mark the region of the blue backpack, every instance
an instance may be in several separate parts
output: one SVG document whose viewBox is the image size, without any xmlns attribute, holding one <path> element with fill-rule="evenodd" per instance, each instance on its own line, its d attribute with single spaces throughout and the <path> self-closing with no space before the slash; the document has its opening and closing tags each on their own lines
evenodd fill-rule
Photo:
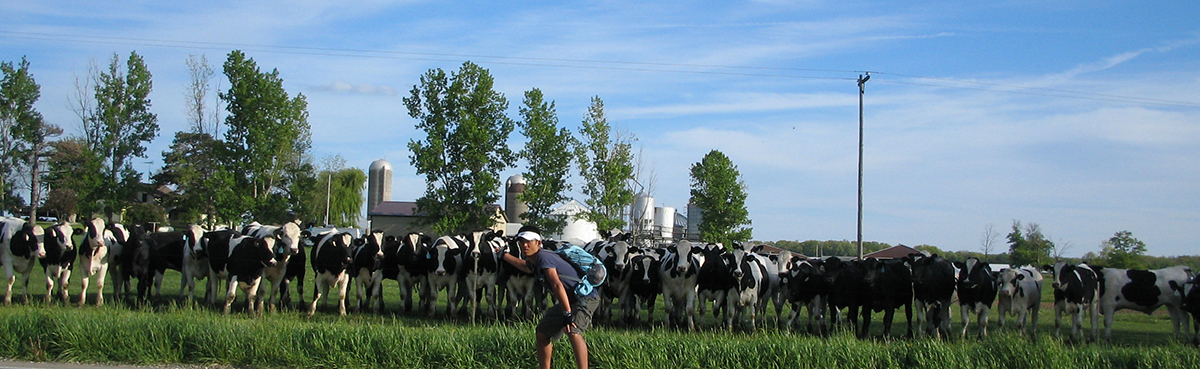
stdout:
<svg viewBox="0 0 1200 369">
<path fill-rule="evenodd" d="M 582 278 L 575 278 L 561 274 L 558 276 L 577 283 L 575 290 L 577 296 L 586 296 L 590 294 L 605 281 L 607 275 L 607 271 L 601 260 L 596 257 L 579 246 L 565 243 L 555 252 L 561 257 L 574 267 L 576 271 Z"/>
</svg>

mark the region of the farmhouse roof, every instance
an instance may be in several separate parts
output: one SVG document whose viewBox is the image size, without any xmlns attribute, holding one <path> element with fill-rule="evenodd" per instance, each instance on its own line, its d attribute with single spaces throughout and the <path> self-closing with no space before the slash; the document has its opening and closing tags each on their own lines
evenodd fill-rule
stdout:
<svg viewBox="0 0 1200 369">
<path fill-rule="evenodd" d="M 927 253 L 909 246 L 901 245 L 896 246 L 864 255 L 864 259 L 869 257 L 873 257 L 877 259 L 894 259 L 901 258 L 913 253 L 919 253 L 927 255 Z"/>
</svg>

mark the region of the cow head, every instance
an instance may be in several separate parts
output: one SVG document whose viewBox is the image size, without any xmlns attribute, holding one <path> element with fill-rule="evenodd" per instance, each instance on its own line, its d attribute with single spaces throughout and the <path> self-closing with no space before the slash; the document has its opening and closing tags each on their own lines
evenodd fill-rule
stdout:
<svg viewBox="0 0 1200 369">
<path fill-rule="evenodd" d="M 623 238 L 609 243 L 605 245 L 601 253 L 606 266 L 610 266 L 614 269 L 616 273 L 621 273 L 631 259 L 630 246 Z"/>
<path fill-rule="evenodd" d="M 972 257 L 963 262 L 956 262 L 953 264 L 960 269 L 958 280 L 959 288 L 972 289 L 978 288 L 982 285 L 995 282 L 991 274 L 992 272 L 989 263 L 979 261 L 977 258 Z"/>
<path fill-rule="evenodd" d="M 33 257 L 44 258 L 46 254 L 44 246 L 45 230 L 41 227 L 29 222 L 24 222 L 18 231 L 13 234 L 10 241 L 10 252 L 15 256 L 29 258 Z"/>
<path fill-rule="evenodd" d="M 384 235 L 383 231 L 374 231 L 369 234 L 364 236 L 362 239 L 362 243 L 360 252 L 373 252 L 375 261 L 382 260 L 384 256 L 383 250 L 384 240 Z"/>
<path fill-rule="evenodd" d="M 689 241 L 683 240 L 670 247 L 669 251 L 675 255 L 674 262 L 671 266 L 673 272 L 682 274 L 695 271 L 694 268 L 698 269 L 701 264 L 701 249 L 692 245 Z"/>
<path fill-rule="evenodd" d="M 86 243 L 94 250 L 98 249 L 105 246 L 105 240 L 102 233 L 106 230 L 106 226 L 104 220 L 97 217 L 86 223 L 86 232 L 84 235 L 84 242 Z"/>
<path fill-rule="evenodd" d="M 464 245 L 462 240 L 456 237 L 444 236 L 437 239 L 432 246 L 432 260 L 436 261 L 436 266 L 433 271 L 437 276 L 443 276 L 456 271 L 458 262 L 457 257 L 463 253 Z"/>
<path fill-rule="evenodd" d="M 288 222 L 279 227 L 274 231 L 274 235 L 279 241 L 280 250 L 287 255 L 299 254 L 300 240 L 302 236 L 302 232 L 298 224 L 294 222 Z"/>
<path fill-rule="evenodd" d="M 276 266 L 277 264 L 274 251 L 277 245 L 280 241 L 277 237 L 271 236 L 255 240 L 255 250 L 259 252 L 255 254 L 260 257 L 264 265 L 270 267 Z"/>
<path fill-rule="evenodd" d="M 659 267 L 659 261 L 654 256 L 648 255 L 640 255 L 635 257 L 631 260 L 630 271 L 630 276 L 629 280 L 637 280 L 644 284 L 651 284 L 655 280 L 657 276 L 656 272 Z"/>
<path fill-rule="evenodd" d="M 44 249 L 48 256 L 55 260 L 60 259 L 64 253 L 74 248 L 72 241 L 74 230 L 67 223 L 59 223 L 46 229 L 44 240 Z"/>
<path fill-rule="evenodd" d="M 203 228 L 195 224 L 189 224 L 184 231 L 185 247 L 187 247 L 193 258 L 198 258 L 203 256 L 203 248 L 201 244 L 201 240 L 205 232 Z"/>
</svg>

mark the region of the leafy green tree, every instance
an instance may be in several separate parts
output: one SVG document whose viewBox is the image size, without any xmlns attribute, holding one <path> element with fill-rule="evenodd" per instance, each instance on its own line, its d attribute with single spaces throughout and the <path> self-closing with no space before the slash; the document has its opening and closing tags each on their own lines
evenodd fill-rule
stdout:
<svg viewBox="0 0 1200 369">
<path fill-rule="evenodd" d="M 149 231 L 154 231 L 156 226 L 160 226 L 166 224 L 166 212 L 161 205 L 150 203 L 135 202 L 128 205 L 122 217 L 122 222 L 126 224 L 134 224 L 143 225 Z"/>
<path fill-rule="evenodd" d="M 724 154 L 717 150 L 712 150 L 690 168 L 691 180 L 691 202 L 701 209 L 702 222 L 699 227 L 701 239 L 710 242 L 720 242 L 726 244 L 751 239 L 752 228 L 748 227 L 751 223 L 745 201 L 747 197 L 746 188 L 736 165 Z"/>
<path fill-rule="evenodd" d="M 1042 232 L 1039 225 L 1035 223 L 1029 223 L 1023 231 L 1020 221 L 1014 220 L 1011 231 L 1006 237 L 1010 248 L 1009 255 L 1009 263 L 1015 266 L 1028 265 L 1039 266 L 1051 260 L 1051 252 L 1054 248 L 1054 243 L 1048 239 Z"/>
<path fill-rule="evenodd" d="M 241 204 L 240 212 L 260 221 L 287 218 L 286 211 L 293 199 L 287 190 L 296 179 L 305 174 L 303 159 L 312 147 L 306 100 L 302 93 L 290 98 L 277 71 L 262 72 L 255 61 L 238 50 L 230 52 L 223 68 L 230 84 L 229 91 L 219 94 L 229 114 L 226 118 L 224 169 L 230 172 L 234 180 L 234 187 L 239 189 L 240 198 L 234 204 Z"/>
<path fill-rule="evenodd" d="M 321 170 L 296 182 L 295 191 L 301 194 L 299 203 L 294 206 L 296 216 L 303 221 L 315 224 L 326 224 L 338 227 L 356 227 L 360 221 L 361 209 L 364 202 L 363 194 L 366 181 L 366 174 L 362 169 L 345 167 L 345 160 L 338 155 L 324 162 Z M 325 218 L 328 208 L 328 219 Z"/>
<path fill-rule="evenodd" d="M 1144 256 L 1147 250 L 1145 243 L 1134 237 L 1130 231 L 1124 230 L 1116 233 L 1108 240 L 1102 242 L 1102 250 L 1100 256 L 1106 263 L 1108 267 L 1127 269 L 1145 269 L 1145 263 Z"/>
<path fill-rule="evenodd" d="M 588 197 L 584 202 L 591 210 L 587 213 L 582 214 L 584 218 L 597 224 L 598 228 L 603 230 L 624 228 L 626 224 L 624 217 L 626 210 L 633 201 L 634 194 L 628 183 L 634 178 L 634 170 L 631 138 L 613 137 L 611 127 L 608 123 L 604 113 L 603 101 L 598 96 L 593 98 L 581 126 L 582 138 L 574 150 L 583 183 L 582 192 Z"/>
<path fill-rule="evenodd" d="M 100 156 L 105 164 L 105 184 L 99 188 L 106 192 L 103 197 L 109 210 L 115 210 L 124 204 L 140 183 L 139 177 L 133 166 L 133 157 L 146 158 L 146 144 L 157 136 L 159 128 L 157 115 L 150 111 L 151 103 L 149 96 L 152 89 L 152 76 L 142 57 L 132 51 L 123 69 L 118 54 L 113 55 L 107 72 L 101 72 L 95 77 L 94 94 L 95 102 L 94 109 L 86 118 L 91 124 L 84 124 L 96 130 L 97 146 L 90 148 Z"/>
<path fill-rule="evenodd" d="M 552 206 L 568 199 L 563 193 L 572 189 L 568 180 L 571 168 L 572 156 L 567 154 L 578 143 L 567 128 L 559 128 L 554 101 L 545 102 L 541 91 L 535 88 L 526 92 L 520 112 L 522 119 L 518 124 L 523 135 L 529 139 L 525 146 L 517 155 L 528 162 L 528 168 L 522 174 L 528 183 L 519 199 L 528 205 L 529 211 L 520 215 L 525 224 L 536 226 L 549 234 L 559 234 L 568 222 L 566 218 L 551 215 Z"/>
<path fill-rule="evenodd" d="M 47 124 L 40 113 L 33 106 L 40 97 L 40 89 L 29 70 L 30 64 L 24 56 L 18 66 L 10 62 L 0 63 L 0 73 L 4 74 L 0 82 L 0 125 L 6 132 L 3 143 L 3 162 L 0 166 L 4 179 L 0 183 L 4 187 L 0 193 L 4 193 L 6 197 L 11 196 L 19 166 L 21 175 L 29 179 L 30 197 L 30 217 L 35 219 L 40 195 L 41 158 L 48 155 L 46 138 L 61 134 L 62 130 L 56 126 Z"/>
<path fill-rule="evenodd" d="M 207 133 L 177 132 L 170 150 L 162 152 L 164 166 L 154 177 L 154 183 L 172 185 L 175 190 L 165 201 L 168 206 L 183 210 L 181 219 L 172 219 L 180 223 L 202 223 L 210 229 L 219 224 L 227 224 L 236 221 L 236 212 L 221 212 L 221 204 L 230 204 L 230 197 L 236 197 L 232 176 L 222 176 L 217 173 L 225 170 L 221 157 L 224 144 Z"/>
<path fill-rule="evenodd" d="M 491 226 L 494 214 L 486 210 L 499 199 L 500 172 L 509 167 L 516 157 L 507 146 L 507 140 L 514 127 L 514 122 L 503 113 L 509 105 L 504 95 L 493 90 L 494 81 L 488 70 L 466 61 L 456 73 L 448 77 L 442 69 L 433 69 L 425 73 L 404 100 L 410 117 L 417 119 L 416 128 L 425 132 L 426 136 L 423 140 L 411 140 L 408 145 L 411 152 L 410 159 L 418 174 L 425 176 L 427 185 L 424 196 L 417 200 L 418 211 L 424 215 L 424 223 L 440 234 L 456 233 Z"/>
<path fill-rule="evenodd" d="M 60 211 L 74 208 L 75 212 L 60 214 L 60 218 L 67 217 L 71 214 L 81 214 L 87 217 L 105 210 L 100 205 L 106 193 L 102 190 L 106 177 L 103 171 L 104 166 L 103 159 L 92 150 L 84 138 L 66 138 L 50 143 L 53 148 L 53 155 L 48 159 L 46 182 L 55 190 L 69 190 L 72 196 L 55 199 L 56 203 L 69 205 L 56 207 Z"/>
</svg>

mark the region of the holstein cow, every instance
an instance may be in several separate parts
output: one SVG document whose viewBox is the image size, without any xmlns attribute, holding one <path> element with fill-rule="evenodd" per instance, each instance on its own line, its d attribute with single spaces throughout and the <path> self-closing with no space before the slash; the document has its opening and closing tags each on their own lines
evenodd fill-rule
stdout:
<svg viewBox="0 0 1200 369">
<path fill-rule="evenodd" d="M 624 279 L 624 270 L 631 258 L 629 241 L 633 234 L 629 233 L 620 233 L 602 240 L 596 240 L 588 243 L 584 248 L 601 260 L 612 277 L 607 279 L 600 289 L 600 303 L 592 322 L 611 322 L 611 312 L 614 299 L 624 295 L 629 282 Z"/>
<path fill-rule="evenodd" d="M 733 275 L 732 256 L 722 244 L 710 243 L 703 247 L 704 264 L 701 266 L 697 280 L 698 293 L 697 304 L 700 317 L 705 314 L 707 306 L 711 301 L 713 308 L 713 315 L 717 325 L 722 325 L 731 320 L 730 316 L 733 312 L 726 308 L 726 303 L 728 296 L 736 291 L 738 280 Z"/>
<path fill-rule="evenodd" d="M 659 271 L 661 262 L 657 253 L 645 253 L 633 257 L 624 272 L 624 278 L 628 284 L 624 294 L 621 298 L 624 312 L 624 319 L 627 324 L 640 323 L 643 304 L 647 313 L 647 324 L 652 324 L 655 301 L 662 290 L 662 284 Z"/>
<path fill-rule="evenodd" d="M 23 296 L 28 303 L 28 280 L 36 259 L 45 257 L 46 253 L 43 245 L 45 233 L 42 227 L 36 225 L 17 218 L 3 218 L 0 222 L 0 261 L 3 265 L 7 282 L 7 287 L 3 303 L 8 306 L 11 302 L 12 287 L 16 280 L 16 272 L 22 275 Z"/>
<path fill-rule="evenodd" d="M 60 297 L 64 304 L 69 302 L 68 287 L 72 268 L 76 260 L 77 252 L 72 240 L 75 230 L 65 223 L 60 223 L 45 229 L 44 246 L 46 256 L 38 260 L 43 268 L 46 279 L 46 302 L 50 302 L 55 283 L 57 281 L 60 288 Z"/>
<path fill-rule="evenodd" d="M 823 275 L 823 259 L 801 259 L 782 277 L 781 288 L 787 288 L 789 291 L 787 295 L 792 309 L 786 324 L 787 327 L 795 327 L 797 317 L 802 309 L 807 307 L 809 320 L 807 328 L 810 333 L 827 334 L 827 326 L 824 318 L 825 304 L 830 292 L 830 285 Z M 817 325 L 814 332 L 814 321 Z"/>
<path fill-rule="evenodd" d="M 955 262 L 955 266 L 960 269 L 957 286 L 957 290 L 963 327 L 962 337 L 966 337 L 969 326 L 971 312 L 976 312 L 980 338 L 986 336 L 989 322 L 989 314 L 991 306 L 997 296 L 997 283 L 989 264 L 972 257 L 967 259 L 964 263 Z"/>
<path fill-rule="evenodd" d="M 374 231 L 354 241 L 354 247 L 351 258 L 350 278 L 354 281 L 356 298 L 358 302 L 357 310 L 362 311 L 371 305 L 373 300 L 375 304 L 375 312 L 379 313 L 383 306 L 383 302 L 381 292 L 375 283 L 382 283 L 381 273 L 381 265 L 384 258 L 383 248 L 384 236 L 382 231 Z"/>
<path fill-rule="evenodd" d="M 527 273 L 506 262 L 501 262 L 500 271 L 497 283 L 503 293 L 499 296 L 507 300 L 506 309 L 508 316 L 514 318 L 528 318 L 533 316 L 535 303 L 540 286 L 535 275 L 531 273 Z M 515 238 L 516 237 L 505 237 L 506 253 L 516 256 L 521 260 L 525 260 L 525 256 Z"/>
<path fill-rule="evenodd" d="M 376 292 L 382 297 L 382 279 L 396 280 L 399 284 L 401 297 L 403 301 L 403 311 L 407 312 L 412 311 L 412 303 L 414 290 L 420 295 L 420 288 L 424 286 L 427 275 L 427 264 L 424 257 L 432 243 L 432 238 L 421 233 L 412 232 L 397 240 L 391 236 L 385 238 L 384 258 L 381 266 L 380 283 L 375 284 L 380 290 Z"/>
<path fill-rule="evenodd" d="M 350 234 L 334 229 L 316 236 L 321 239 L 314 247 L 310 257 L 312 266 L 315 273 L 314 282 L 314 296 L 307 316 L 313 316 L 322 297 L 327 306 L 330 286 L 337 289 L 338 309 L 339 315 L 346 315 L 345 301 L 350 277 L 348 271 L 352 262 L 351 257 L 353 238 Z"/>
<path fill-rule="evenodd" d="M 1038 317 L 1041 301 L 1042 283 L 1043 279 L 1039 271 L 1031 267 L 1026 266 L 1019 269 L 1004 268 L 999 273 L 998 280 L 999 284 L 997 310 L 999 317 L 1000 328 L 1004 328 L 1007 314 L 1017 315 L 1017 328 L 1020 332 L 1025 328 L 1027 316 L 1030 320 L 1030 335 L 1036 337 Z"/>
<path fill-rule="evenodd" d="M 1192 343 L 1200 346 L 1200 285 L 1194 277 L 1183 286 L 1180 286 L 1179 292 L 1184 294 L 1182 309 L 1191 315 L 1192 321 Z"/>
<path fill-rule="evenodd" d="M 96 295 L 95 299 L 97 306 L 103 305 L 103 293 L 105 278 L 109 269 L 110 246 L 115 236 L 107 229 L 103 220 L 99 218 L 94 218 L 85 224 L 83 231 L 84 238 L 79 247 L 78 259 L 81 270 L 81 292 L 78 306 L 83 306 L 86 301 L 86 296 L 91 279 L 96 276 Z"/>
<path fill-rule="evenodd" d="M 750 330 L 756 329 L 756 323 L 758 312 L 764 309 L 772 294 L 769 286 L 779 284 L 771 279 L 778 279 L 778 273 L 774 271 L 773 265 L 766 257 L 755 253 L 760 246 L 748 251 L 742 245 L 737 245 L 731 253 L 730 265 L 732 266 L 732 275 L 737 280 L 737 284 L 727 297 L 726 308 L 732 311 L 727 324 L 732 328 L 735 321 L 743 321 Z"/>
<path fill-rule="evenodd" d="M 270 309 L 275 309 L 282 298 L 283 290 L 283 284 L 290 268 L 290 259 L 300 253 L 300 247 L 302 232 L 297 222 L 288 222 L 281 225 L 264 225 L 254 222 L 243 228 L 241 234 L 261 239 L 273 238 L 277 241 L 272 251 L 274 252 L 275 263 L 265 269 L 262 274 L 267 283 L 260 284 L 257 296 L 258 300 L 269 299 Z M 263 301 L 256 302 L 261 305 Z M 269 286 L 270 292 L 266 291 Z"/>
<path fill-rule="evenodd" d="M 835 327 L 841 320 L 840 316 L 842 308 L 846 308 L 852 330 L 860 337 L 865 336 L 865 332 L 860 334 L 859 315 L 863 317 L 864 321 L 869 318 L 871 307 L 871 287 L 867 280 L 867 272 L 862 261 L 856 260 L 844 261 L 836 257 L 829 257 L 824 262 L 826 280 L 831 286 L 831 292 L 827 303 L 831 327 Z"/>
<path fill-rule="evenodd" d="M 1099 271 L 1102 275 L 1098 305 L 1098 309 L 1104 317 L 1105 329 L 1105 339 L 1111 339 L 1112 325 L 1115 311 L 1123 309 L 1130 309 L 1150 314 L 1165 304 L 1169 313 L 1176 337 L 1182 339 L 1181 325 L 1187 330 L 1189 318 L 1186 312 L 1182 309 L 1183 297 L 1180 292 L 1191 276 L 1191 268 L 1181 265 L 1153 270 L 1145 270 L 1106 268 Z"/>
<path fill-rule="evenodd" d="M 491 230 L 471 232 L 468 236 L 466 250 L 463 254 L 460 272 L 460 296 L 467 301 L 464 303 L 470 321 L 474 322 L 477 315 L 480 310 L 480 298 L 486 298 L 490 310 L 489 315 L 496 316 L 496 288 L 501 263 L 500 256 L 506 246 L 503 237 L 503 233 Z"/>
<path fill-rule="evenodd" d="M 663 298 L 671 326 L 683 326 L 690 331 L 695 329 L 695 315 L 696 311 L 698 271 L 704 262 L 702 250 L 699 246 L 694 246 L 686 239 L 666 248 L 667 252 L 662 259 L 659 270 L 662 287 Z"/>
<path fill-rule="evenodd" d="M 227 289 L 223 313 L 228 314 L 236 298 L 238 289 L 243 290 L 247 300 L 247 312 L 252 315 L 261 315 L 265 307 L 257 297 L 264 271 L 267 267 L 277 265 L 273 250 L 279 240 L 273 236 L 262 238 L 238 235 L 231 231 L 227 233 L 206 233 L 202 240 L 208 240 L 205 245 L 210 260 L 210 281 L 228 277 Z"/>
<path fill-rule="evenodd" d="M 784 308 L 789 299 L 790 290 L 783 287 L 785 276 L 789 273 L 795 262 L 800 261 L 800 256 L 794 255 L 789 251 L 784 250 L 778 254 L 765 255 L 771 263 L 775 264 L 778 275 L 776 279 L 777 285 L 772 286 L 773 293 L 772 300 L 776 314 L 776 325 L 782 328 L 784 323 L 783 318 Z"/>
<path fill-rule="evenodd" d="M 956 284 L 955 269 L 951 262 L 937 255 L 925 256 L 918 254 L 913 254 L 908 257 L 912 266 L 913 278 L 913 294 L 918 313 L 926 322 L 926 332 L 944 338 L 950 338 L 950 308 L 951 300 L 955 292 Z"/>
<path fill-rule="evenodd" d="M 1055 297 L 1055 326 L 1057 332 L 1060 326 L 1063 312 L 1072 316 L 1072 322 L 1071 339 L 1079 339 L 1078 335 L 1082 334 L 1083 316 L 1086 310 L 1091 318 L 1093 340 L 1098 334 L 1098 305 L 1096 304 L 1099 294 L 1098 274 L 1087 264 L 1070 265 L 1064 262 L 1057 262 L 1053 266 L 1045 265 L 1043 269 L 1052 272 L 1054 277 L 1052 285 L 1056 292 Z"/>
<path fill-rule="evenodd" d="M 182 273 L 180 292 L 187 294 L 186 298 L 189 303 L 195 298 L 195 280 L 207 278 L 209 271 L 208 260 L 202 251 L 200 242 L 205 232 L 200 226 L 192 224 L 181 231 L 153 233 L 149 235 L 147 240 L 150 244 L 150 266 L 154 273 L 154 297 L 161 297 L 162 280 L 167 269 L 178 270 Z M 206 295 L 213 292 L 206 290 Z"/>
<path fill-rule="evenodd" d="M 127 237 L 122 243 L 122 250 L 120 254 L 120 264 L 119 273 L 122 281 L 126 284 L 130 283 L 133 279 L 137 279 L 137 294 L 134 298 L 135 303 L 147 302 L 154 277 L 150 262 L 150 245 L 147 241 L 146 231 L 139 225 L 126 226 L 128 232 Z M 120 283 L 116 286 L 120 288 Z"/>
<path fill-rule="evenodd" d="M 129 230 L 122 224 L 118 223 L 111 223 L 106 225 L 102 235 L 107 246 L 108 270 L 110 274 L 113 287 L 113 297 L 119 299 L 125 296 L 129 291 L 129 282 L 125 277 L 122 266 L 123 262 L 123 253 L 125 246 L 129 241 L 131 234 Z"/>
<path fill-rule="evenodd" d="M 291 284 L 293 280 L 297 285 L 297 294 L 300 306 L 304 306 L 304 284 L 307 267 L 307 254 L 305 250 L 315 245 L 312 235 L 307 231 L 302 231 L 299 241 L 298 252 L 287 260 L 284 276 L 279 286 L 280 306 L 292 307 L 291 292 Z"/>
<path fill-rule="evenodd" d="M 908 326 L 907 335 L 911 337 L 914 333 L 914 324 L 912 312 L 913 296 L 911 271 L 908 262 L 902 259 L 880 260 L 873 258 L 868 258 L 864 263 L 867 272 L 866 281 L 871 290 L 871 298 L 870 309 L 875 312 L 884 312 L 883 322 L 884 326 L 883 337 L 889 336 L 895 310 L 903 306 Z M 863 314 L 863 323 L 861 336 L 868 336 L 871 322 L 871 314 Z"/>
<path fill-rule="evenodd" d="M 435 240 L 427 255 L 427 259 L 430 264 L 428 268 L 426 295 L 421 299 L 431 318 L 435 315 L 435 304 L 440 291 L 444 289 L 447 291 L 447 306 L 444 314 L 451 317 L 458 302 L 458 272 L 462 264 L 462 255 L 466 248 L 466 241 L 459 237 L 443 236 Z"/>
</svg>

